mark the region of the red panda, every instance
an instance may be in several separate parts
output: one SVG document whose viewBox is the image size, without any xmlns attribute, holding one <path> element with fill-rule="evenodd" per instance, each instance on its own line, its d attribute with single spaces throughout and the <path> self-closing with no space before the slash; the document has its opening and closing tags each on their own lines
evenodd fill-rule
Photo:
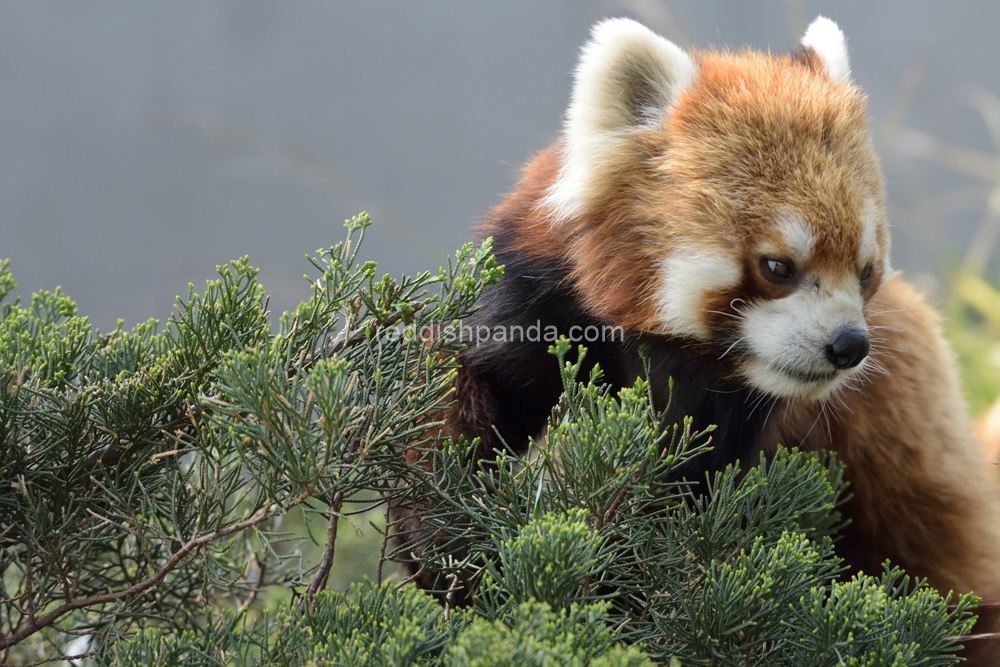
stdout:
<svg viewBox="0 0 1000 667">
<path fill-rule="evenodd" d="M 851 81 L 845 38 L 833 21 L 820 17 L 810 25 L 797 52 L 783 57 L 755 52 L 686 52 L 631 19 L 598 22 L 581 54 L 562 136 L 527 165 L 516 189 L 488 217 L 480 232 L 493 238 L 497 260 L 507 268 L 499 285 L 486 293 L 473 324 L 488 327 L 552 327 L 562 333 L 619 328 L 623 336 L 586 341 L 589 363 L 599 363 L 612 387 L 629 386 L 643 371 L 638 345 L 649 346 L 654 400 L 666 407 L 669 376 L 676 386 L 667 421 L 693 415 L 696 426 L 717 425 L 712 453 L 694 459 L 685 473 L 690 480 L 782 445 L 834 450 L 845 465 L 853 496 L 846 510 L 853 522 L 839 545 L 852 568 L 877 574 L 886 558 L 943 591 L 969 591 L 1000 602 L 1000 498 L 981 448 L 973 438 L 954 363 L 932 309 L 890 267 L 883 177 L 867 128 L 864 94 Z M 530 436 L 539 436 L 562 387 L 546 343 L 520 339 L 471 345 L 461 353 L 455 403 L 447 415 L 447 433 L 482 438 L 484 458 L 501 443 L 524 449 Z M 976 664 L 1000 664 L 985 645 Z"/>
</svg>

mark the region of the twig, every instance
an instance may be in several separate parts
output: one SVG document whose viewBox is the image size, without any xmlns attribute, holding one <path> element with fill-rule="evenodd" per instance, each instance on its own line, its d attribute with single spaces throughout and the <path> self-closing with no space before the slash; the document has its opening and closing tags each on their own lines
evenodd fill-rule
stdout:
<svg viewBox="0 0 1000 667">
<path fill-rule="evenodd" d="M 150 577 L 137 583 L 125 590 L 66 602 L 44 616 L 37 618 L 31 615 L 29 623 L 18 631 L 0 638 L 0 650 L 6 649 L 19 643 L 40 630 L 50 626 L 67 614 L 76 610 L 99 605 L 113 603 L 144 592 L 161 583 L 169 573 L 176 569 L 191 552 L 215 540 L 252 527 L 278 515 L 299 504 L 308 498 L 309 494 L 301 494 L 287 505 L 274 508 L 257 514 L 243 521 L 223 527 L 190 540 L 168 558 L 165 564 Z"/>
<path fill-rule="evenodd" d="M 455 600 L 455 593 L 462 589 L 463 587 L 458 577 L 455 573 L 448 573 L 445 579 L 449 581 L 449 586 L 447 590 L 444 612 L 444 617 L 446 621 L 450 619 L 450 609 L 454 606 Z"/>
<path fill-rule="evenodd" d="M 246 598 L 237 611 L 237 616 L 242 615 L 254 602 L 259 592 L 264 585 L 267 568 L 267 563 L 266 558 L 263 562 L 254 552 L 254 560 L 258 563 L 259 573 L 257 581 Z"/>
<path fill-rule="evenodd" d="M 327 537 L 323 558 L 301 601 L 301 605 L 305 605 L 315 594 L 326 587 L 334 559 L 337 534 L 338 521 L 345 497 L 341 488 L 334 495 L 328 506 L 329 513 Z M 368 429 L 371 413 L 369 409 L 365 415 L 355 435 L 349 444 L 342 461 L 346 467 L 352 465 L 361 443 L 362 434 Z"/>
<path fill-rule="evenodd" d="M 628 496 L 629 488 L 627 485 L 623 485 L 607 509 L 599 519 L 599 524 L 595 528 L 599 530 L 609 523 L 621 504 L 626 498 Z"/>
<path fill-rule="evenodd" d="M 68 662 L 88 658 L 96 654 L 96 651 L 89 651 L 84 653 L 73 655 L 65 655 L 53 657 L 30 663 L 25 663 L 14 666 L 16 667 L 34 667 L 59 661 L 64 661 Z"/>
<path fill-rule="evenodd" d="M 325 588 L 327 584 L 334 559 L 338 525 L 340 514 L 344 500 L 344 494 L 342 490 L 338 490 L 329 504 L 328 509 L 329 515 L 327 537 L 323 558 L 303 598 L 303 602 Z"/>
<path fill-rule="evenodd" d="M 307 356 L 300 364 L 291 367 L 288 371 L 289 378 L 293 377 L 302 372 L 308 371 L 319 360 L 330 356 L 335 353 L 363 342 L 368 336 L 368 332 L 362 330 L 348 337 L 345 329 Z M 381 321 L 376 323 L 376 329 L 382 329 L 393 326 L 407 315 L 397 310 Z M 420 301 L 413 301 L 408 304 L 414 313 L 419 311 L 426 307 L 426 302 Z"/>
<path fill-rule="evenodd" d="M 945 641 L 962 642 L 971 640 L 994 639 L 1000 639 L 1000 632 L 992 632 L 990 633 L 983 633 L 958 636 L 949 636 L 945 637 Z"/>
<path fill-rule="evenodd" d="M 390 523 L 390 505 L 387 501 L 386 505 L 385 522 L 385 526 L 382 538 L 376 572 L 376 579 L 378 587 L 382 585 L 383 566 L 385 561 L 385 555 L 391 526 Z"/>
<path fill-rule="evenodd" d="M 980 601 L 976 606 L 977 609 L 984 608 L 989 608 L 1000 607 L 1000 601 Z M 947 604 L 947 609 L 952 610 L 958 608 L 959 604 L 957 603 Z"/>
<path fill-rule="evenodd" d="M 360 331 L 349 338 L 343 338 L 344 334 L 340 334 L 327 345 L 327 352 L 332 353 L 351 346 L 356 345 L 363 341 L 367 336 L 366 331 Z M 384 320 L 377 323 L 377 327 L 383 329 L 392 326 L 405 317 L 402 312 L 396 311 L 391 314 Z M 423 309 L 427 303 L 420 301 L 414 301 L 407 304 L 412 308 L 414 313 Z"/>
</svg>

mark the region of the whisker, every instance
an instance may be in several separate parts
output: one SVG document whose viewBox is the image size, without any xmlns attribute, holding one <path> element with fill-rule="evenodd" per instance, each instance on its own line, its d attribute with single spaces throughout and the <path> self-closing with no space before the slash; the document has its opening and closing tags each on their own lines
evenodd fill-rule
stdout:
<svg viewBox="0 0 1000 667">
<path fill-rule="evenodd" d="M 764 419 L 762 426 L 762 431 L 766 426 L 768 421 L 775 407 L 779 403 L 779 399 L 773 399 L 767 414 Z"/>
<path fill-rule="evenodd" d="M 781 359 L 781 355 L 773 357 L 768 363 L 764 370 L 766 371 L 770 369 L 773 364 Z M 784 366 L 783 363 L 779 368 L 779 370 L 783 370 Z"/>
<path fill-rule="evenodd" d="M 868 314 L 871 316 L 879 316 L 887 314 L 897 313 L 904 312 L 905 309 L 883 309 L 876 311 L 870 311 Z"/>
<path fill-rule="evenodd" d="M 773 398 L 767 394 L 759 393 L 750 408 L 747 417 L 752 417 L 755 412 L 767 401 Z"/>
<path fill-rule="evenodd" d="M 847 403 L 844 397 L 837 392 L 831 395 L 831 399 L 837 401 L 840 408 L 844 409 L 852 415 L 856 414 Z"/>
<path fill-rule="evenodd" d="M 722 394 L 728 394 L 739 393 L 743 389 L 723 390 L 716 389 L 710 388 L 706 388 L 706 392 L 707 391 L 711 393 Z"/>
<path fill-rule="evenodd" d="M 821 404 L 821 414 L 824 418 L 825 423 L 827 428 L 827 439 L 828 443 L 832 443 L 833 439 L 832 434 L 832 429 L 831 425 L 830 416 L 826 409 L 828 404 L 828 400 L 823 400 Z"/>
<path fill-rule="evenodd" d="M 708 313 L 721 315 L 735 319 L 740 320 L 745 319 L 745 316 L 739 313 L 735 314 L 723 311 L 715 310 L 709 310 Z"/>
<path fill-rule="evenodd" d="M 891 374 L 888 369 L 884 366 L 876 359 L 872 358 L 869 363 L 863 371 L 864 373 L 869 371 L 881 374 L 891 378 Z"/>
<path fill-rule="evenodd" d="M 719 358 L 720 360 L 730 353 L 729 352 L 741 342 L 746 339 L 744 337 L 740 337 L 731 344 Z"/>
<path fill-rule="evenodd" d="M 800 441 L 799 446 L 802 447 L 804 446 L 806 441 L 811 433 L 815 427 L 819 422 L 822 415 L 822 403 L 821 405 L 821 409 L 816 418 L 810 426 Z"/>
</svg>

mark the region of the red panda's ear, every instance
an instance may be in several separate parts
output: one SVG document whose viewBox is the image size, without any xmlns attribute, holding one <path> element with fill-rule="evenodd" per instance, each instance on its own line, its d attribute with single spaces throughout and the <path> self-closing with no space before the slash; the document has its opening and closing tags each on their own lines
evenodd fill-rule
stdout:
<svg viewBox="0 0 1000 667">
<path fill-rule="evenodd" d="M 820 15 L 808 27 L 801 41 L 802 50 L 797 57 L 800 62 L 821 72 L 825 73 L 828 79 L 835 83 L 849 82 L 851 76 L 845 37 L 843 33 L 833 21 Z"/>
<path fill-rule="evenodd" d="M 583 213 L 599 195 L 602 188 L 601 175 L 613 171 L 615 163 L 630 157 L 635 145 L 635 133 L 659 127 L 668 112 L 695 77 L 695 67 L 689 56 L 677 46 L 635 21 L 619 18 L 602 21 L 593 27 L 590 41 L 584 45 L 576 71 L 574 87 L 565 120 L 561 172 L 544 200 L 557 220 Z"/>
</svg>

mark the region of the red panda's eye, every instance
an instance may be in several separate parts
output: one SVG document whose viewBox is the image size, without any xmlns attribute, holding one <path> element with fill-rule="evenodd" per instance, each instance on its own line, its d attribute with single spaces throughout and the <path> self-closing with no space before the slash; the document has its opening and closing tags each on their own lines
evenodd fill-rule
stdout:
<svg viewBox="0 0 1000 667">
<path fill-rule="evenodd" d="M 766 277 L 777 282 L 787 282 L 794 278 L 794 267 L 791 261 L 783 259 L 763 258 L 761 263 Z"/>
<path fill-rule="evenodd" d="M 868 264 L 863 271 L 862 275 L 860 277 L 860 281 L 863 286 L 867 286 L 872 278 L 873 272 L 873 264 Z"/>
</svg>

